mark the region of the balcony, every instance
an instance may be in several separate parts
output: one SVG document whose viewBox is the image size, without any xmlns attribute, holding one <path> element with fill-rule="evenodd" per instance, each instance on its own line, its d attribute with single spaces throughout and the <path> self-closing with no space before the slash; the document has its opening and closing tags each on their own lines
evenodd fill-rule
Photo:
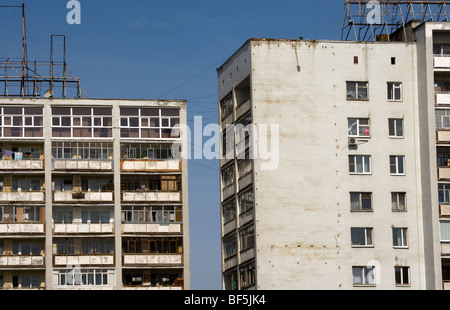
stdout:
<svg viewBox="0 0 450 310">
<path fill-rule="evenodd" d="M 443 217 L 450 217 L 450 204 L 440 204 L 440 216 Z"/>
<path fill-rule="evenodd" d="M 126 266 L 147 265 L 182 265 L 183 259 L 181 254 L 123 254 L 123 264 Z"/>
<path fill-rule="evenodd" d="M 45 232 L 45 224 L 43 223 L 15 223 L 17 222 L 6 223 L 2 222 L 1 224 L 0 222 L 0 234 L 44 234 Z"/>
<path fill-rule="evenodd" d="M 44 164 L 43 160 L 0 160 L 0 170 L 43 170 L 44 168 Z"/>
<path fill-rule="evenodd" d="M 147 286 L 141 285 L 143 286 L 123 286 L 123 290 L 136 290 L 134 291 L 141 290 L 183 290 L 183 287 L 181 286 L 167 286 L 161 285 L 151 286 Z"/>
<path fill-rule="evenodd" d="M 125 202 L 181 202 L 181 192 L 162 192 L 157 191 L 153 192 L 135 191 L 122 191 L 122 201 Z"/>
<path fill-rule="evenodd" d="M 450 180 L 450 167 L 439 167 L 438 170 L 438 179 L 441 180 Z"/>
<path fill-rule="evenodd" d="M 113 160 L 71 160 L 53 159 L 53 170 L 65 171 L 69 170 L 80 171 L 113 171 Z"/>
<path fill-rule="evenodd" d="M 114 266 L 114 255 L 110 254 L 104 254 L 100 255 L 53 255 L 53 262 L 54 266 L 85 266 Z"/>
<path fill-rule="evenodd" d="M 441 242 L 441 255 L 450 255 L 450 243 L 448 242 Z"/>
<path fill-rule="evenodd" d="M 114 223 L 109 223 L 105 224 L 103 223 L 99 224 L 87 223 L 81 223 L 65 224 L 53 223 L 53 233 L 56 234 L 114 234 Z"/>
<path fill-rule="evenodd" d="M 102 192 L 84 192 L 78 193 L 70 191 L 55 191 L 53 194 L 53 202 L 71 202 L 86 203 L 109 202 L 113 202 L 113 192 L 108 191 Z"/>
<path fill-rule="evenodd" d="M 139 224 L 122 224 L 122 234 L 138 234 L 159 233 L 170 233 L 175 234 L 182 233 L 182 224 L 146 224 L 143 223 Z"/>
<path fill-rule="evenodd" d="M 121 171 L 147 171 L 170 172 L 177 172 L 182 170 L 181 161 L 177 160 L 121 160 Z"/>
<path fill-rule="evenodd" d="M 0 192 L 0 202 L 45 202 L 44 192 L 42 191 L 38 191 L 34 192 Z"/>
<path fill-rule="evenodd" d="M 44 257 L 44 255 L 1 255 L 0 258 L 0 267 L 44 267 L 45 262 Z"/>
</svg>

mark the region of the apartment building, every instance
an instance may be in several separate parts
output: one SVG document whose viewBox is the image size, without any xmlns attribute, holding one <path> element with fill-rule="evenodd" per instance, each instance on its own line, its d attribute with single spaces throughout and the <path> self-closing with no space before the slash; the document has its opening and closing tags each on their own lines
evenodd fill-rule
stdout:
<svg viewBox="0 0 450 310">
<path fill-rule="evenodd" d="M 222 274 L 224 289 L 257 290 L 300 289 L 386 290 L 448 289 L 450 258 L 450 178 L 448 161 L 450 148 L 449 98 L 450 64 L 450 23 L 409 23 L 407 31 L 393 34 L 391 40 L 378 42 L 274 39 L 250 39 L 218 69 L 219 119 L 223 133 L 221 172 Z M 276 167 L 267 168 L 267 157 L 259 156 L 264 149 L 279 157 Z M 404 33 L 412 37 L 407 41 L 401 38 Z M 231 135 L 225 128 L 235 128 Z"/>
<path fill-rule="evenodd" d="M 181 159 L 178 151 L 186 141 L 181 131 L 181 124 L 186 123 L 186 102 L 174 100 L 125 100 L 24 98 L 2 97 L 0 103 L 0 287 L 4 290 L 25 289 L 107 289 L 111 290 L 160 289 L 182 290 L 190 288 L 187 161 Z"/>
</svg>

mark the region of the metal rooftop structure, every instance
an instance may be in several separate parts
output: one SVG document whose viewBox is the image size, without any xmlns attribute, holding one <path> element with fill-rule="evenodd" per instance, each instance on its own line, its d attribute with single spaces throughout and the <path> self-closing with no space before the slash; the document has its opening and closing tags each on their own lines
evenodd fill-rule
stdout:
<svg viewBox="0 0 450 310">
<path fill-rule="evenodd" d="M 410 22 L 414 21 L 420 24 L 426 22 L 449 22 L 450 1 L 434 0 L 423 1 L 409 0 L 346 0 L 344 7 L 344 20 L 341 37 L 342 40 L 371 41 L 389 41 L 392 33 L 399 31 L 404 31 L 406 41 L 406 24 Z"/>
</svg>

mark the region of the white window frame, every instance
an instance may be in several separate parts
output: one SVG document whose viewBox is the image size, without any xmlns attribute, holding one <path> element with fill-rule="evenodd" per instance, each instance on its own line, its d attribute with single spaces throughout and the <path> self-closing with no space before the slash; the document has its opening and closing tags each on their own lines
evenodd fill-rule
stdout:
<svg viewBox="0 0 450 310">
<path fill-rule="evenodd" d="M 400 82 L 389 82 L 387 83 L 388 95 L 388 101 L 396 102 L 400 102 L 403 100 L 402 83 Z M 396 98 L 396 90 L 400 90 L 400 98 Z"/>
<path fill-rule="evenodd" d="M 351 244 L 352 248 L 372 247 L 374 247 L 373 236 L 373 228 L 363 227 L 352 227 L 351 230 Z M 364 244 L 353 244 L 353 234 L 354 230 L 364 230 Z"/>
<path fill-rule="evenodd" d="M 372 172 L 372 163 L 371 156 L 369 155 L 349 155 L 349 173 L 352 175 L 370 175 Z M 358 158 L 362 158 L 362 165 L 363 171 L 361 172 L 357 172 L 357 162 Z M 369 162 L 369 171 L 365 171 L 366 163 L 367 159 Z M 354 170 L 355 171 L 351 171 L 352 166 L 353 164 Z"/>
<path fill-rule="evenodd" d="M 366 118 L 348 118 L 348 137 L 369 138 L 371 137 L 370 123 L 370 119 Z M 357 129 L 357 134 L 352 136 L 351 131 L 351 127 L 352 129 L 355 125 Z M 368 135 L 364 135 L 364 129 L 368 129 Z M 362 123 L 361 125 L 362 121 L 367 121 L 367 125 L 363 124 Z"/>
<path fill-rule="evenodd" d="M 406 174 L 406 170 L 405 163 L 406 165 L 405 157 L 404 155 L 391 155 L 390 158 L 390 174 L 393 176 L 403 176 Z M 400 160 L 402 161 L 403 169 L 403 171 L 400 171 Z M 391 171 L 394 166 L 395 165 L 395 172 Z M 395 164 L 393 164 L 392 163 L 392 159 L 395 159 Z"/>
<path fill-rule="evenodd" d="M 352 282 L 354 286 L 375 286 L 376 284 L 376 277 L 375 266 L 353 266 L 352 269 L 352 275 L 353 279 Z M 357 269 L 361 271 L 361 283 L 355 283 L 355 270 Z M 366 276 L 370 273 L 373 275 L 373 279 L 374 280 L 370 281 L 371 279 Z M 371 271 L 366 272 L 367 268 L 368 270 L 370 267 Z"/>
<path fill-rule="evenodd" d="M 408 242 L 408 228 L 402 227 L 392 227 L 393 245 L 394 248 L 407 248 L 409 247 Z M 400 235 L 401 245 L 396 244 L 395 231 L 398 230 L 401 232 Z"/>
</svg>

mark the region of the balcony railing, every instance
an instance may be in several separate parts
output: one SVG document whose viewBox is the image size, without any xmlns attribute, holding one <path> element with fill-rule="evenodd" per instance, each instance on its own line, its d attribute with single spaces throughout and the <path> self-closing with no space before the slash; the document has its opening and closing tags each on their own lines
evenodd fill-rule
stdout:
<svg viewBox="0 0 450 310">
<path fill-rule="evenodd" d="M 43 267 L 45 262 L 44 257 L 43 255 L 1 255 L 0 258 L 0 266 L 3 267 L 24 267 L 28 266 L 33 267 Z"/>
<path fill-rule="evenodd" d="M 53 161 L 53 166 L 54 170 L 82 170 L 103 171 L 113 171 L 113 160 L 63 160 L 58 159 Z"/>
<path fill-rule="evenodd" d="M 182 233 L 182 224 L 149 224 L 143 223 L 135 224 L 122 224 L 122 233 L 135 234 L 160 233 Z"/>
<path fill-rule="evenodd" d="M 42 191 L 39 191 L 35 192 L 0 192 L 0 202 L 43 202 L 45 201 L 44 196 L 44 192 Z"/>
<path fill-rule="evenodd" d="M 53 223 L 53 233 L 56 234 L 114 234 L 114 223 L 98 223 L 100 224 L 92 223 L 77 223 L 69 224 Z"/>
<path fill-rule="evenodd" d="M 122 201 L 125 202 L 181 202 L 181 192 L 159 192 L 129 191 L 122 191 Z"/>
<path fill-rule="evenodd" d="M 43 160 L 0 160 L 0 170 L 43 170 L 44 168 L 44 164 Z"/>
<path fill-rule="evenodd" d="M 43 223 L 28 223 L 6 222 L 0 222 L 0 234 L 44 234 L 45 232 L 45 224 Z"/>
<path fill-rule="evenodd" d="M 173 172 L 182 171 L 181 165 L 181 161 L 177 160 L 132 160 L 128 159 L 126 160 L 121 160 L 121 171 L 150 171 Z"/>
<path fill-rule="evenodd" d="M 53 192 L 53 202 L 85 202 L 89 203 L 96 202 L 113 202 L 113 192 L 108 191 L 100 192 L 84 192 L 78 193 L 70 191 L 63 191 L 59 192 Z"/>
<path fill-rule="evenodd" d="M 110 254 L 88 255 L 61 255 L 55 254 L 53 257 L 54 266 L 78 266 L 76 265 L 85 266 L 110 266 L 114 265 L 114 255 Z"/>
<path fill-rule="evenodd" d="M 123 286 L 123 290 L 182 290 L 184 289 L 183 286 L 171 286 L 173 285 L 166 286 L 160 285 L 150 286 L 140 285 L 138 286 Z"/>
<path fill-rule="evenodd" d="M 183 261 L 181 254 L 123 254 L 123 264 L 126 265 L 182 265 Z"/>
</svg>

